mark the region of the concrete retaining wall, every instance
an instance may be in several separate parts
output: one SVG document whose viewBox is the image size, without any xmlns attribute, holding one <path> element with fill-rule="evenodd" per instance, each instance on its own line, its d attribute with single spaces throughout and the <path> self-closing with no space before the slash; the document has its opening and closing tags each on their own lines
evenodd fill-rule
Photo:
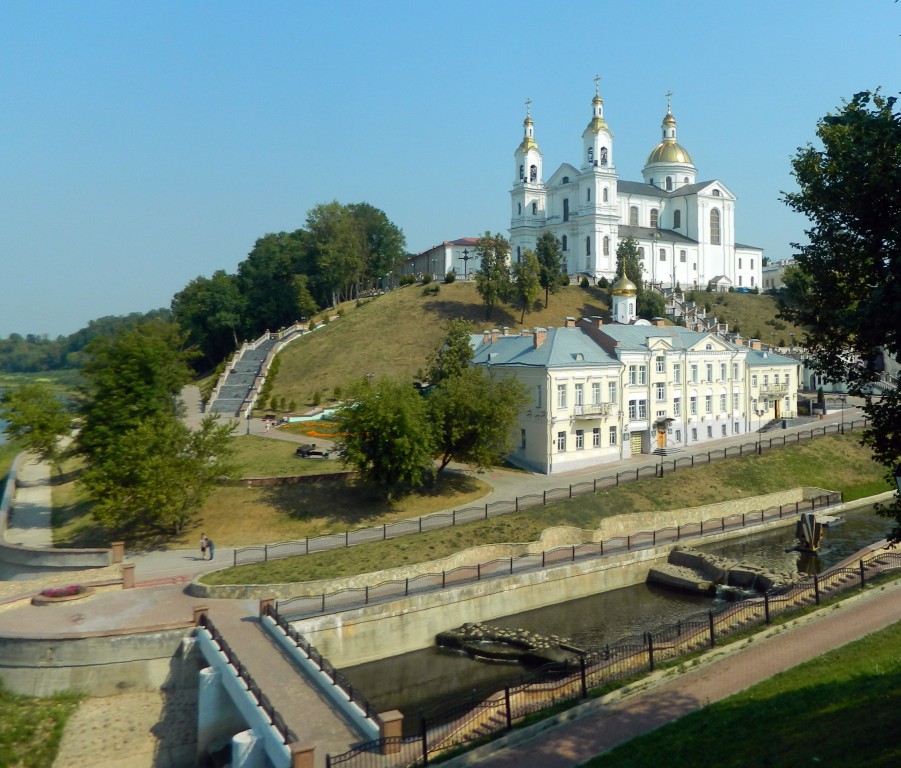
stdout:
<svg viewBox="0 0 901 768">
<path fill-rule="evenodd" d="M 104 696 L 133 691 L 154 691 L 164 687 L 196 687 L 200 657 L 193 649 L 191 638 L 194 632 L 193 623 L 118 632 L 31 636 L 0 636 L 0 679 L 7 691 L 34 696 L 46 696 L 65 691 L 81 691 L 94 696 Z"/>
<path fill-rule="evenodd" d="M 304 619 L 292 623 L 334 666 L 341 668 L 430 647 L 437 633 L 467 622 L 485 621 L 644 582 L 651 567 L 665 561 L 673 544 L 664 545 L 503 578 L 495 578 L 455 588 L 431 592 L 356 610 Z M 797 518 L 790 516 L 754 528 L 757 532 L 794 524 Z M 747 534 L 743 530 L 705 536 L 704 543 L 712 543 Z"/>
</svg>

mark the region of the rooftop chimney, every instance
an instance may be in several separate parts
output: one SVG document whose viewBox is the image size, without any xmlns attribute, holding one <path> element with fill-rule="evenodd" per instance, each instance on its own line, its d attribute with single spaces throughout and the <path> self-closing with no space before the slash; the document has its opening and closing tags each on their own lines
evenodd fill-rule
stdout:
<svg viewBox="0 0 901 768">
<path fill-rule="evenodd" d="M 533 348 L 538 348 L 543 344 L 547 337 L 547 330 L 544 328 L 534 328 L 533 344 Z"/>
<path fill-rule="evenodd" d="M 500 331 L 497 329 L 492 329 L 490 334 L 491 342 L 493 343 L 497 341 L 500 335 Z"/>
<path fill-rule="evenodd" d="M 569 328 L 574 328 L 576 323 L 575 318 L 573 317 L 566 317 L 564 327 Z"/>
</svg>

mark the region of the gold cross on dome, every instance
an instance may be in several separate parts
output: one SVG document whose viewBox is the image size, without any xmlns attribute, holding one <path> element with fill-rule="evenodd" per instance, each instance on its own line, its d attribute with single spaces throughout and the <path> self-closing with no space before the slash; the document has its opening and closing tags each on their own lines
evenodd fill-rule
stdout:
<svg viewBox="0 0 901 768">
<path fill-rule="evenodd" d="M 530 111 L 532 100 L 528 97 L 525 102 L 525 103 L 527 110 L 527 117 L 530 117 Z"/>
<path fill-rule="evenodd" d="M 597 75 L 594 77 L 594 81 L 596 90 L 596 96 L 599 95 L 599 83 L 601 78 L 600 75 L 595 74 Z"/>
<path fill-rule="evenodd" d="M 671 112 L 671 99 L 672 93 L 671 91 L 667 91 L 666 95 L 667 99 L 667 112 Z"/>
</svg>

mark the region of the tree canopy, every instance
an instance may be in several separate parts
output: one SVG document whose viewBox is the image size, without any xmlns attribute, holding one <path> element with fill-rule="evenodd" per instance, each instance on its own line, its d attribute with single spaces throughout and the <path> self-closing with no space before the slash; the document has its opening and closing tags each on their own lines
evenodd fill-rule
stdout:
<svg viewBox="0 0 901 768">
<path fill-rule="evenodd" d="M 471 330 L 470 323 L 461 318 L 448 321 L 443 327 L 446 333 L 444 342 L 432 355 L 429 362 L 428 377 L 429 383 L 434 385 L 453 377 L 458 376 L 468 367 L 473 357 L 473 350 L 470 342 Z"/>
<path fill-rule="evenodd" d="M 539 296 L 541 287 L 540 278 L 540 266 L 538 260 L 532 251 L 528 250 L 522 256 L 521 260 L 513 266 L 513 274 L 512 293 L 515 305 L 521 310 L 520 324 L 524 322 L 525 313 L 532 310 Z"/>
<path fill-rule="evenodd" d="M 560 242 L 550 231 L 546 231 L 541 234 L 536 244 L 536 255 L 539 266 L 539 284 L 545 291 L 545 308 L 547 308 L 550 293 L 554 293 L 564 284 L 563 279 L 566 274 L 565 256 Z"/>
<path fill-rule="evenodd" d="M 475 276 L 477 289 L 486 306 L 486 320 L 490 318 L 491 311 L 497 303 L 504 300 L 509 295 L 510 287 L 510 267 L 509 263 L 510 251 L 509 242 L 500 234 L 492 235 L 487 231 L 478 241 L 476 252 L 481 261 Z"/>
<path fill-rule="evenodd" d="M 806 232 L 807 244 L 793 244 L 797 266 L 810 279 L 803 303 L 785 304 L 782 315 L 808 329 L 804 341 L 814 368 L 832 381 L 846 381 L 852 394 L 866 394 L 868 385 L 880 378 L 886 354 L 897 360 L 901 341 L 901 118 L 895 97 L 887 97 L 878 92 L 861 92 L 819 121 L 816 133 L 820 143 L 799 148 L 791 164 L 799 190 L 783 194 L 786 204 L 812 222 Z M 865 410 L 872 421 L 863 439 L 873 448 L 875 459 L 886 467 L 888 476 L 901 461 L 901 396 L 896 382 L 879 397 L 867 396 Z M 893 511 L 899 524 L 894 537 L 901 538 L 901 502 L 896 498 Z"/>
<path fill-rule="evenodd" d="M 60 454 L 59 439 L 68 432 L 71 416 L 67 408 L 51 389 L 41 384 L 27 384 L 5 391 L 0 398 L 0 417 L 6 421 L 5 434 L 12 439 L 21 439 L 27 449 L 37 454 L 42 460 L 58 463 Z"/>
</svg>

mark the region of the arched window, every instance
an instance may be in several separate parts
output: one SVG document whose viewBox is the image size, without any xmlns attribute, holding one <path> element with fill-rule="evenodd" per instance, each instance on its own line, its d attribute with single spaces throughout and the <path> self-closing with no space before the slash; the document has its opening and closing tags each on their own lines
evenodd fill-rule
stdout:
<svg viewBox="0 0 901 768">
<path fill-rule="evenodd" d="M 568 249 L 568 239 L 567 235 L 563 234 L 561 238 L 561 246 L 563 251 L 567 251 Z"/>
<path fill-rule="evenodd" d="M 520 180 L 523 180 L 525 176 L 524 171 L 524 165 L 520 165 L 519 168 L 519 176 Z"/>
<path fill-rule="evenodd" d="M 563 201 L 563 221 L 565 222 L 569 221 L 569 201 L 566 197 Z"/>
<path fill-rule="evenodd" d="M 521 250 L 520 246 L 517 246 L 517 262 L 520 262 L 521 260 Z"/>
<path fill-rule="evenodd" d="M 587 157 L 588 161 L 588 165 L 591 166 L 593 165 L 593 147 L 589 147 L 588 149 L 588 153 Z"/>
<path fill-rule="evenodd" d="M 675 210 L 673 216 L 673 224 L 674 228 L 679 228 L 681 225 L 681 210 Z"/>
<path fill-rule="evenodd" d="M 606 187 L 603 190 L 603 202 L 606 203 L 609 201 L 608 190 Z"/>
<path fill-rule="evenodd" d="M 590 236 L 587 236 L 585 241 L 586 251 L 586 256 L 590 256 L 591 254 L 591 240 Z"/>
<path fill-rule="evenodd" d="M 532 205 L 532 215 L 537 215 L 537 202 L 533 202 Z"/>
<path fill-rule="evenodd" d="M 586 189 L 586 201 L 590 202 L 591 200 L 591 189 L 590 187 Z"/>
<path fill-rule="evenodd" d="M 629 226 L 638 226 L 639 222 L 639 210 L 637 206 L 631 206 L 629 210 Z"/>
<path fill-rule="evenodd" d="M 689 179 L 687 176 L 683 178 L 683 183 L 687 184 L 689 183 Z"/>
<path fill-rule="evenodd" d="M 715 188 L 712 192 L 712 195 L 715 196 L 719 197 L 720 195 L 720 190 Z"/>
<path fill-rule="evenodd" d="M 659 213 L 657 208 L 652 208 L 650 211 L 650 228 L 658 228 L 658 217 Z"/>
<path fill-rule="evenodd" d="M 667 176 L 665 182 L 667 191 L 672 191 L 673 187 L 673 181 L 672 177 Z"/>
<path fill-rule="evenodd" d="M 600 151 L 600 162 L 601 166 L 606 166 L 607 162 L 608 152 L 606 147 L 602 147 Z"/>
<path fill-rule="evenodd" d="M 535 165 L 531 165 L 530 168 L 530 181 L 534 183 L 537 179 L 537 166 Z"/>
<path fill-rule="evenodd" d="M 608 236 L 604 236 L 603 241 L 603 255 L 609 256 L 610 252 L 610 240 Z"/>
<path fill-rule="evenodd" d="M 562 179 L 561 184 L 568 184 L 569 182 L 569 178 L 568 176 L 564 176 Z"/>
<path fill-rule="evenodd" d="M 710 242 L 714 245 L 719 245 L 721 241 L 720 224 L 720 210 L 715 208 L 710 211 Z"/>
<path fill-rule="evenodd" d="M 522 211 L 522 204 L 520 203 L 518 203 L 518 210 L 517 215 L 521 215 Z"/>
</svg>

